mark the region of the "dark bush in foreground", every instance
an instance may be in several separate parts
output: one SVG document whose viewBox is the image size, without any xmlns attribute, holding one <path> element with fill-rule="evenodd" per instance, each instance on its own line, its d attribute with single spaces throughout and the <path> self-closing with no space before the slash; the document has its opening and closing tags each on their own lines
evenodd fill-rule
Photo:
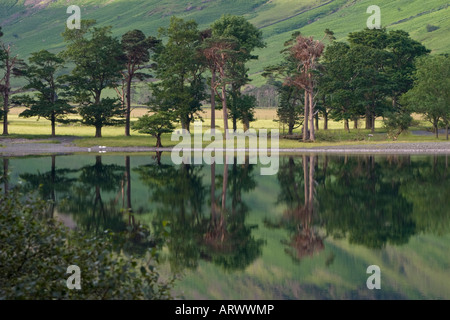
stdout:
<svg viewBox="0 0 450 320">
<path fill-rule="evenodd" d="M 111 243 L 108 236 L 89 238 L 75 231 L 71 231 L 55 220 L 43 218 L 40 214 L 44 211 L 45 202 L 29 198 L 22 201 L 23 196 L 16 191 L 5 195 L 1 193 L 0 199 L 0 299 L 137 299 L 170 299 L 170 286 L 173 281 L 161 282 L 159 275 L 153 267 L 144 264 L 139 260 L 113 252 Z M 69 265 L 77 265 L 81 271 L 81 290 L 69 290 L 67 286 L 67 279 L 72 275 L 66 273 Z"/>
</svg>

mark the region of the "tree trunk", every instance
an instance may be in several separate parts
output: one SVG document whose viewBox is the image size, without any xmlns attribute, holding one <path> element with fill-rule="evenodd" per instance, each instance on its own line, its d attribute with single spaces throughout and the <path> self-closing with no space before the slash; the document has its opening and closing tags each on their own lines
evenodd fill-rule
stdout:
<svg viewBox="0 0 450 320">
<path fill-rule="evenodd" d="M 310 130 L 310 141 L 314 142 L 315 140 L 314 120 L 314 108 L 313 97 L 313 93 L 312 91 L 308 93 L 309 99 L 309 106 L 310 110 L 309 112 Z"/>
<path fill-rule="evenodd" d="M 9 108 L 8 103 L 9 98 L 7 94 L 5 94 L 4 99 L 3 117 L 3 135 L 5 136 L 9 135 L 8 130 L 8 116 Z"/>
<path fill-rule="evenodd" d="M 236 132 L 237 128 L 237 111 L 238 107 L 237 105 L 238 95 L 239 87 L 238 89 L 235 83 L 232 83 L 231 87 L 232 93 L 232 118 L 233 132 Z"/>
<path fill-rule="evenodd" d="M 56 136 L 55 125 L 56 120 L 55 115 L 56 114 L 52 113 L 51 120 L 51 125 L 52 131 L 51 136 L 54 137 Z"/>
<path fill-rule="evenodd" d="M 161 141 L 161 134 L 157 134 L 156 137 L 157 141 L 156 146 L 157 148 L 161 148 L 163 147 Z"/>
<path fill-rule="evenodd" d="M 9 49 L 6 53 L 5 66 L 5 78 L 4 76 L 5 82 L 3 96 L 4 103 L 3 110 L 3 135 L 9 135 L 8 128 L 8 122 L 9 104 L 10 84 L 11 70 L 11 66 L 9 58 Z"/>
<path fill-rule="evenodd" d="M 97 138 L 101 138 L 102 136 L 102 132 L 101 134 L 102 128 L 101 126 L 96 126 L 96 130 L 95 137 Z"/>
<path fill-rule="evenodd" d="M 224 124 L 225 138 L 228 139 L 228 112 L 227 107 L 226 90 L 226 86 L 225 83 L 222 87 L 222 104 L 223 118 Z"/>
<path fill-rule="evenodd" d="M 374 112 L 371 116 L 372 120 L 372 124 L 371 131 L 373 133 L 375 133 L 375 123 L 376 117 Z"/>
<path fill-rule="evenodd" d="M 365 113 L 366 124 L 365 129 L 370 130 L 368 129 L 372 129 L 372 121 L 371 112 L 370 112 L 368 107 L 366 107 L 366 115 Z"/>
<path fill-rule="evenodd" d="M 350 120 L 346 119 L 344 121 L 344 130 L 348 132 L 350 132 L 349 125 L 349 121 Z"/>
<path fill-rule="evenodd" d="M 354 119 L 354 129 L 358 129 L 358 119 Z"/>
<path fill-rule="evenodd" d="M 125 132 L 125 136 L 130 136 L 130 127 L 131 107 L 131 85 L 132 79 L 131 75 L 128 75 L 126 91 L 126 113 Z"/>
<path fill-rule="evenodd" d="M 436 121 L 438 120 L 434 121 L 434 127 L 436 139 L 440 138 L 439 137 L 439 132 L 438 121 Z"/>
<path fill-rule="evenodd" d="M 293 133 L 294 124 L 293 123 L 289 123 L 288 126 L 288 135 L 292 135 Z"/>
<path fill-rule="evenodd" d="M 305 142 L 309 140 L 309 130 L 308 126 L 309 114 L 309 104 L 308 95 L 305 89 L 305 96 L 304 101 L 305 99 L 304 106 L 304 117 L 303 136 L 303 142 Z"/>
<path fill-rule="evenodd" d="M 212 70 L 211 87 L 211 133 L 214 133 L 215 131 L 215 90 L 214 90 L 216 79 L 216 71 L 214 70 Z"/>
<path fill-rule="evenodd" d="M 248 119 L 245 119 L 243 122 L 243 126 L 244 132 L 247 132 L 249 129 L 249 123 Z"/>
<path fill-rule="evenodd" d="M 315 130 L 318 131 L 319 131 L 319 116 L 318 112 L 315 116 Z"/>
<path fill-rule="evenodd" d="M 327 112 L 323 112 L 324 120 L 324 130 L 328 130 L 328 114 Z"/>
<path fill-rule="evenodd" d="M 190 133 L 190 121 L 189 116 L 186 116 L 186 121 L 185 119 L 186 123 L 185 121 L 186 125 L 184 126 L 186 126 L 186 130 Z"/>
</svg>

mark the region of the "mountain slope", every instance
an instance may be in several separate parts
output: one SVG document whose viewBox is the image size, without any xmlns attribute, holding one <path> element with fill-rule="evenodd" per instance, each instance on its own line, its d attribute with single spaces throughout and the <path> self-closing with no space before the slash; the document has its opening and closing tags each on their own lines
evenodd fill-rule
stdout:
<svg viewBox="0 0 450 320">
<path fill-rule="evenodd" d="M 261 60 L 250 65 L 252 74 L 260 72 L 265 65 L 276 63 L 280 58 L 279 53 L 285 40 L 289 38 L 293 31 L 300 30 L 303 34 L 322 39 L 325 27 L 334 30 L 339 40 L 345 40 L 347 33 L 363 29 L 369 16 L 366 12 L 368 5 L 378 5 L 381 9 L 382 25 L 390 29 L 402 29 L 408 31 L 413 38 L 422 42 L 435 53 L 450 53 L 450 40 L 447 35 L 450 31 L 450 12 L 448 0 L 434 0 L 430 1 L 416 0 L 270 0 L 130 0 L 82 0 L 78 1 L 64 0 L 0 0 L 0 23 L 5 34 L 2 41 L 15 43 L 17 53 L 26 58 L 31 52 L 43 49 L 58 51 L 65 47 L 61 35 L 65 27 L 66 21 L 69 16 L 66 12 L 67 7 L 72 4 L 80 5 L 83 19 L 96 19 L 100 25 L 112 25 L 114 34 L 119 36 L 131 29 L 140 29 L 150 35 L 157 35 L 158 27 L 167 26 L 171 15 L 187 19 L 195 19 L 201 28 L 205 28 L 224 13 L 243 15 L 263 31 L 263 35 L 268 47 L 258 51 Z M 433 25 L 440 28 L 432 32 L 427 32 L 426 25 Z"/>
</svg>

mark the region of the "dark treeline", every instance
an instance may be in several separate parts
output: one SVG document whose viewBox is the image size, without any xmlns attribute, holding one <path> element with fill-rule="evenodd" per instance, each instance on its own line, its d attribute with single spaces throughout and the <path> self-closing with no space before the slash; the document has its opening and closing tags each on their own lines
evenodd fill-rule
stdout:
<svg viewBox="0 0 450 320">
<path fill-rule="evenodd" d="M 382 117 L 390 138 L 395 139 L 412 125 L 411 113 L 419 113 L 432 123 L 437 137 L 439 128 L 449 126 L 449 97 L 450 59 L 447 55 L 430 56 L 430 51 L 402 30 L 368 29 L 350 33 L 346 42 L 336 41 L 333 32 L 327 29 L 323 40 L 315 40 L 295 31 L 280 53 L 282 60 L 278 65 L 266 67 L 263 75 L 268 79 L 266 85 L 256 88 L 250 85 L 247 63 L 259 58 L 253 54 L 255 49 L 265 47 L 261 32 L 241 16 L 224 15 L 205 30 L 200 30 L 196 21 L 172 17 L 168 27 L 159 29 L 156 36 L 147 36 L 140 30 L 127 31 L 120 39 L 112 36 L 111 27 L 97 27 L 95 20 L 82 20 L 81 29 L 66 29 L 62 34 L 67 48 L 56 55 L 45 50 L 31 54 L 27 63 L 19 59 L 11 45 L 0 42 L 0 68 L 2 75 L 0 86 L 4 135 L 8 135 L 8 113 L 11 105 L 21 105 L 27 107 L 20 117 L 44 117 L 51 122 L 53 137 L 56 133 L 55 124 L 73 121 L 67 115 L 79 113 L 82 124 L 96 127 L 95 137 L 101 137 L 103 126 L 125 125 L 125 135 L 129 136 L 132 129 L 154 136 L 161 148 L 161 135 L 173 131 L 175 122 L 188 132 L 193 121 L 201 118 L 202 105 L 210 104 L 212 112 L 211 129 L 216 127 L 214 111 L 220 108 L 223 112 L 223 130 L 228 129 L 228 117 L 232 123 L 232 129 L 236 131 L 239 121 L 245 131 L 255 119 L 255 107 L 277 106 L 278 121 L 288 128 L 289 136 L 300 127 L 304 141 L 315 141 L 320 118 L 324 119 L 324 129 L 328 128 L 328 120 L 344 121 L 344 129 L 350 131 L 351 121 L 354 128 L 358 128 L 360 120 L 365 119 L 365 129 L 375 131 L 375 119 Z M 138 82 L 144 83 L 139 100 L 149 106 L 149 113 L 133 124 L 130 120 L 131 106 Z M 24 77 L 28 85 L 14 91 L 10 88 L 12 77 Z M 117 98 L 105 97 L 105 89 L 115 89 Z M 33 91 L 33 94 L 15 95 L 19 91 Z M 69 64 L 75 66 L 70 70 L 64 70 Z"/>
</svg>

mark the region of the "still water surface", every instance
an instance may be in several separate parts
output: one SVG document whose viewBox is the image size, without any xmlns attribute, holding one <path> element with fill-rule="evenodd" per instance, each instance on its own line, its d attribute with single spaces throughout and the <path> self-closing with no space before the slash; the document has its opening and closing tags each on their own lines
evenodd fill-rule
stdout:
<svg viewBox="0 0 450 320">
<path fill-rule="evenodd" d="M 141 223 L 150 226 L 154 234 L 166 231 L 159 269 L 166 275 L 177 273 L 181 276 L 175 287 L 177 296 L 189 299 L 450 299 L 450 173 L 447 156 L 329 156 L 302 155 L 281 157 L 279 173 L 273 176 L 260 176 L 259 165 L 231 163 L 227 165 L 172 165 L 170 156 L 146 155 L 85 155 L 3 158 L 2 187 L 8 189 L 19 186 L 25 190 L 37 190 L 42 198 L 52 200 L 48 214 L 60 218 L 68 227 L 80 229 L 91 234 L 100 234 L 106 229 L 117 231 L 129 230 Z M 368 290 L 366 283 L 368 278 L 367 267 L 378 265 L 381 271 L 381 290 Z M 153 243 L 142 240 L 127 250 L 137 255 L 143 252 Z"/>
</svg>

